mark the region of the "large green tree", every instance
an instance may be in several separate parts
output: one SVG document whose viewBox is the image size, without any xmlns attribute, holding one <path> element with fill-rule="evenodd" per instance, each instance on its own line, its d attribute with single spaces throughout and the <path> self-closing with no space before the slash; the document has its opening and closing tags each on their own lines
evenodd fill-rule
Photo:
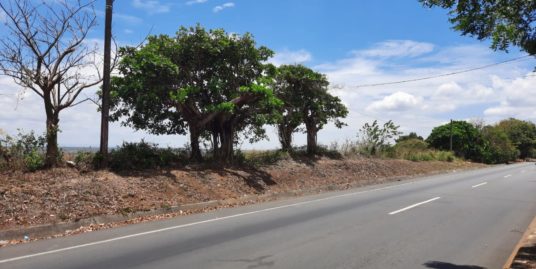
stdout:
<svg viewBox="0 0 536 269">
<path fill-rule="evenodd" d="M 259 127 L 269 121 L 271 111 L 281 103 L 272 93 L 270 77 L 272 66 L 264 63 L 274 53 L 266 47 L 257 47 L 253 37 L 247 33 L 243 35 L 230 34 L 221 29 L 207 30 L 199 26 L 188 28 L 181 27 L 174 37 L 163 35 L 149 37 L 147 43 L 140 48 L 129 47 L 121 49 L 122 58 L 119 67 L 122 76 L 114 78 L 113 88 L 114 104 L 114 119 L 124 118 L 125 124 L 156 133 L 183 133 L 187 130 L 190 134 L 191 158 L 195 160 L 202 160 L 199 144 L 202 137 L 210 137 L 215 157 L 223 161 L 231 160 L 233 155 L 233 147 L 238 138 L 237 134 L 244 131 L 257 137 L 263 135 L 263 129 Z"/>
<path fill-rule="evenodd" d="M 504 163 L 515 160 L 519 153 L 518 151 L 509 138 L 507 134 L 504 129 L 499 126 L 495 125 L 496 126 L 487 126 L 483 127 L 482 132 L 482 136 L 484 141 L 483 152 L 483 156 L 482 161 L 486 163 Z"/>
<path fill-rule="evenodd" d="M 283 65 L 278 68 L 275 77 L 275 92 L 277 97 L 282 100 L 284 104 L 280 109 L 280 115 L 277 125 L 279 139 L 283 150 L 291 150 L 292 146 L 292 136 L 299 126 L 304 124 L 307 135 L 307 150 L 309 154 L 314 154 L 317 150 L 317 133 L 330 121 L 334 121 L 336 127 L 341 128 L 344 124 L 339 119 L 347 116 L 348 111 L 339 98 L 331 95 L 327 88 L 329 83 L 324 75 L 302 65 Z"/>
<path fill-rule="evenodd" d="M 536 1 L 532 0 L 418 0 L 428 7 L 432 7 L 437 6 L 449 10 L 450 22 L 454 25 L 454 29 L 461 31 L 463 35 L 468 35 L 476 37 L 480 40 L 492 39 L 492 49 L 507 50 L 511 45 L 520 47 L 531 55 L 536 53 L 536 31 L 535 27 L 536 23 Z"/>
<path fill-rule="evenodd" d="M 536 157 L 534 153 L 536 146 L 536 126 L 533 122 L 519 120 L 517 119 L 512 118 L 499 122 L 497 126 L 505 132 L 509 139 L 519 152 L 519 158 L 525 159 L 526 158 Z"/>
<path fill-rule="evenodd" d="M 452 121 L 452 122 L 433 128 L 433 129 L 430 135 L 426 140 L 430 146 L 440 150 L 449 150 L 451 138 L 452 138 L 452 149 L 455 153 L 458 156 L 477 161 L 481 161 L 482 155 L 481 153 L 483 140 L 479 131 L 471 124 L 465 121 Z"/>
</svg>

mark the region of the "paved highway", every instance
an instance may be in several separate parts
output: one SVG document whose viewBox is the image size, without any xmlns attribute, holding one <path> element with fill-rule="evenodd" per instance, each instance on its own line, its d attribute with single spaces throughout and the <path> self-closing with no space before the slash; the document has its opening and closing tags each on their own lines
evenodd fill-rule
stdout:
<svg viewBox="0 0 536 269">
<path fill-rule="evenodd" d="M 459 172 L 340 192 L 335 192 L 201 214 L 101 231 L 69 237 L 35 242 L 0 249 L 0 268 L 175 268 L 233 268 L 421 268 L 458 269 L 501 268 L 513 248 L 536 213 L 536 166 L 532 162 L 464 172 Z"/>
</svg>

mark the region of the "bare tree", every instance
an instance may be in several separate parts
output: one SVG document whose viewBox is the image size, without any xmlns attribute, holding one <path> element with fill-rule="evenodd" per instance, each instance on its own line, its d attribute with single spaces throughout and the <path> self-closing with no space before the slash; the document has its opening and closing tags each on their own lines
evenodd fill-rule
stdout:
<svg viewBox="0 0 536 269">
<path fill-rule="evenodd" d="M 25 89 L 29 89 L 43 99 L 46 117 L 46 136 L 47 140 L 46 159 L 46 166 L 52 167 L 57 165 L 59 156 L 57 137 L 60 111 L 88 100 L 79 98 L 82 91 L 98 84 L 102 81 L 97 62 L 97 46 L 93 47 L 85 41 L 90 31 L 96 24 L 96 17 L 94 9 L 94 0 L 52 1 L 17 0 L 1 0 L 0 5 L 0 11 L 5 12 L 5 26 L 10 34 L 0 40 L 0 73 L 13 78 L 16 83 Z"/>
</svg>

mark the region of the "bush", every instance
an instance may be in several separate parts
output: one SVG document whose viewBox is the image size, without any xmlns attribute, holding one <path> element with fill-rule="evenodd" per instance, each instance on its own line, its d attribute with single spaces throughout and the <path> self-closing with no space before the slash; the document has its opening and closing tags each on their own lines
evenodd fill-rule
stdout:
<svg viewBox="0 0 536 269">
<path fill-rule="evenodd" d="M 44 156 L 46 141 L 45 136 L 36 136 L 34 132 L 24 133 L 19 130 L 19 133 L 14 137 L 7 135 L 0 137 L 0 170 L 12 170 L 35 171 L 44 167 Z"/>
<path fill-rule="evenodd" d="M 100 154 L 84 151 L 80 151 L 76 153 L 74 160 L 75 163 L 77 168 L 82 171 L 89 171 L 95 169 L 98 165 L 99 164 L 99 160 L 97 156 L 100 156 Z"/>
<path fill-rule="evenodd" d="M 392 149 L 389 153 L 389 157 L 395 158 L 399 158 L 414 161 L 446 161 L 451 162 L 455 160 L 455 156 L 454 153 L 447 151 L 442 151 L 434 150 L 429 148 L 426 142 L 419 139 L 409 139 L 398 142 Z"/>
<path fill-rule="evenodd" d="M 164 149 L 158 148 L 157 144 L 148 143 L 142 140 L 141 142 L 133 143 L 124 142 L 121 147 L 118 148 L 111 151 L 109 157 L 110 157 L 109 164 L 110 168 L 115 171 L 132 170 L 141 170 L 168 167 L 181 162 L 182 158 L 181 159 L 182 154 L 170 148 Z"/>
</svg>

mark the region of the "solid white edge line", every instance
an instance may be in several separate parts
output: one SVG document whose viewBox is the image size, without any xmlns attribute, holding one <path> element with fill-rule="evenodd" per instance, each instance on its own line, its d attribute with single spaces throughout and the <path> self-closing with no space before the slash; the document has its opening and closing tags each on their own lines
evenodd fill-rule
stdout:
<svg viewBox="0 0 536 269">
<path fill-rule="evenodd" d="M 484 182 L 476 185 L 473 185 L 472 188 L 475 188 L 488 184 L 488 182 Z"/>
<path fill-rule="evenodd" d="M 389 213 L 389 215 L 393 215 L 413 208 L 424 204 L 429 203 L 436 200 L 440 199 L 440 197 L 437 197 L 421 202 L 408 206 L 399 210 L 394 211 Z"/>
<path fill-rule="evenodd" d="M 420 181 L 412 181 L 410 182 L 404 183 L 373 189 L 349 193 L 301 202 L 254 211 L 232 215 L 223 217 L 219 217 L 211 219 L 180 225 L 134 234 L 98 241 L 59 249 L 36 253 L 2 260 L 0 260 L 0 264 L 40 256 L 51 254 L 58 253 L 80 248 L 103 244 L 125 239 L 138 237 L 151 234 L 188 227 L 196 225 L 208 223 L 230 219 L 270 211 L 318 202 L 356 195 L 365 193 L 379 191 L 415 183 Z"/>
</svg>

